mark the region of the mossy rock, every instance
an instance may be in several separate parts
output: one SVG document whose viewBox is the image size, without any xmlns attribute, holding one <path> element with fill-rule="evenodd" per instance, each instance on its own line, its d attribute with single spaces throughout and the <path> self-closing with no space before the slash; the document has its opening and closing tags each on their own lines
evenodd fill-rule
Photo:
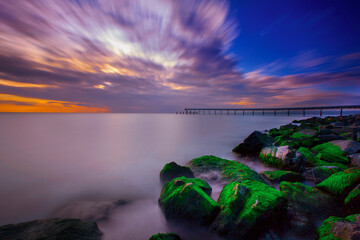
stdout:
<svg viewBox="0 0 360 240">
<path fill-rule="evenodd" d="M 348 168 L 347 166 L 341 163 L 335 162 L 327 162 L 323 160 L 321 160 L 321 155 L 323 154 L 319 153 L 317 154 L 313 152 L 307 148 L 303 147 L 300 147 L 297 151 L 302 153 L 305 157 L 306 160 L 305 161 L 307 166 L 315 166 L 313 167 L 320 166 L 332 166 L 340 168 L 342 170 L 344 170 Z"/>
<path fill-rule="evenodd" d="M 178 177 L 194 178 L 194 174 L 193 173 L 190 169 L 189 167 L 181 166 L 180 166 L 174 162 L 169 162 L 171 163 L 167 163 L 161 171 L 160 174 L 160 181 L 163 183 L 170 181 L 175 178 Z"/>
<path fill-rule="evenodd" d="M 211 188 L 205 181 L 196 178 L 192 179 L 188 179 L 184 177 L 180 177 L 172 180 L 172 181 L 165 183 L 161 191 L 160 197 L 158 201 L 166 219 L 168 220 L 189 222 L 205 226 L 209 225 L 214 220 L 220 209 L 219 204 L 210 198 L 208 189 Z"/>
<path fill-rule="evenodd" d="M 320 189 L 328 192 L 334 195 L 343 199 L 348 195 L 353 188 L 359 184 L 360 184 L 360 168 L 351 168 L 346 170 L 336 173 L 332 175 L 328 178 L 316 185 L 316 187 Z"/>
<path fill-rule="evenodd" d="M 355 213 L 359 213 L 360 211 L 360 184 L 359 184 L 349 193 L 344 202 L 346 207 L 352 212 Z"/>
<path fill-rule="evenodd" d="M 71 240 L 75 239 L 80 240 L 101 240 L 102 233 L 95 222 L 90 222 L 82 221 L 78 219 L 64 219 L 56 218 L 54 219 L 38 220 L 34 221 L 16 224 L 11 224 L 0 227 L 0 239 L 8 240 L 60 240 Z"/>
<path fill-rule="evenodd" d="M 322 222 L 321 226 L 317 230 L 319 240 L 353 240 L 360 239 L 360 214 L 356 214 L 345 217 L 347 218 L 342 218 L 333 216 L 329 218 Z"/>
<path fill-rule="evenodd" d="M 287 141 L 289 145 L 297 149 L 297 148 L 302 147 L 312 147 L 318 140 L 319 139 L 314 136 L 316 135 L 308 134 L 301 133 L 304 132 L 306 133 L 306 131 L 302 130 L 304 131 L 300 131 L 293 133 L 294 134 L 290 135 L 290 139 L 291 140 Z M 315 130 L 310 130 L 313 131 Z"/>
<path fill-rule="evenodd" d="M 260 159 L 265 165 L 270 166 L 276 167 L 281 169 L 295 171 L 300 172 L 303 170 L 305 163 L 305 159 L 303 155 L 299 152 L 296 151 L 296 150 L 289 146 L 285 146 L 277 147 L 273 146 L 271 147 L 266 147 L 261 150 L 259 157 Z"/>
<path fill-rule="evenodd" d="M 339 163 L 347 164 L 350 162 L 348 158 L 346 157 L 346 153 L 343 151 L 342 151 L 340 147 L 333 144 L 329 142 L 330 143 L 324 143 L 316 146 L 311 149 L 313 152 L 320 153 L 320 160 L 323 160 L 330 163 L 334 162 Z"/>
<path fill-rule="evenodd" d="M 233 149 L 233 151 L 242 155 L 258 155 L 263 147 L 272 145 L 274 139 L 268 135 L 260 132 L 259 131 L 255 131 L 249 135 L 245 140 Z"/>
<path fill-rule="evenodd" d="M 337 167 L 333 166 L 323 166 L 319 167 L 316 167 L 310 170 L 309 171 L 314 183 L 316 184 L 321 182 L 329 177 L 335 173 L 336 173 L 342 170 L 341 169 Z"/>
<path fill-rule="evenodd" d="M 302 175 L 301 174 L 290 171 L 278 170 L 274 170 L 276 171 L 264 171 L 260 173 L 261 175 L 265 177 L 271 181 L 276 182 L 286 181 L 291 182 L 300 182 L 305 180 L 305 177 Z"/>
<path fill-rule="evenodd" d="M 336 214 L 341 211 L 337 207 L 335 200 L 326 194 L 322 192 L 315 188 L 299 183 L 281 182 L 279 186 L 280 191 L 286 195 L 288 200 L 287 213 L 289 220 L 289 224 L 292 230 L 296 233 L 302 235 L 309 235 L 316 230 L 315 226 L 314 221 L 319 219 L 324 219 L 334 214 Z"/>
<path fill-rule="evenodd" d="M 216 171 L 220 172 L 221 176 L 221 180 L 230 183 L 235 181 L 237 182 L 241 182 L 245 180 L 254 180 L 265 183 L 265 182 L 259 174 L 244 164 L 234 161 L 224 159 L 213 156 L 203 156 L 192 160 L 188 163 L 191 170 L 198 173 L 204 173 L 212 171 Z"/>
<path fill-rule="evenodd" d="M 172 233 L 158 233 L 154 235 L 153 235 L 148 239 L 151 240 L 181 240 L 180 236 L 176 235 L 178 234 Z"/>
<path fill-rule="evenodd" d="M 236 225 L 235 230 L 232 234 L 233 237 L 237 239 L 255 239 L 257 236 L 270 228 L 280 220 L 281 220 L 286 202 L 286 198 L 284 194 L 277 190 L 263 183 L 257 181 L 247 180 L 240 184 L 248 189 L 245 200 L 244 206 L 240 212 L 237 219 L 234 223 Z"/>
<path fill-rule="evenodd" d="M 225 185 L 219 197 L 218 202 L 220 206 L 221 210 L 219 214 L 216 218 L 214 222 L 212 223 L 211 228 L 215 232 L 222 237 L 231 238 L 235 237 L 236 229 L 236 225 L 234 224 L 240 212 L 243 208 L 245 203 L 246 197 L 248 190 L 246 187 L 237 182 L 232 182 L 232 183 Z"/>
</svg>

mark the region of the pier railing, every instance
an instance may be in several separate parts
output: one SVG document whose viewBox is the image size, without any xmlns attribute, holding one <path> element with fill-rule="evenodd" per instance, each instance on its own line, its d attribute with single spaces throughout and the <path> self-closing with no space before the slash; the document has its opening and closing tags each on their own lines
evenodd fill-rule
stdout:
<svg viewBox="0 0 360 240">
<path fill-rule="evenodd" d="M 183 112 L 175 112 L 178 114 L 213 114 L 215 115 L 219 114 L 221 115 L 225 114 L 229 115 L 231 114 L 236 115 L 240 113 L 241 115 L 241 112 L 244 116 L 247 111 L 255 115 L 255 112 L 262 112 L 262 116 L 267 112 L 273 113 L 276 116 L 278 112 L 287 112 L 288 117 L 291 112 L 300 111 L 305 117 L 306 111 L 313 110 L 311 111 L 318 110 L 321 117 L 324 110 L 339 110 L 339 115 L 342 116 L 344 109 L 360 109 L 360 105 L 348 105 L 346 106 L 328 106 L 308 107 L 304 107 L 282 108 L 185 108 Z"/>
</svg>

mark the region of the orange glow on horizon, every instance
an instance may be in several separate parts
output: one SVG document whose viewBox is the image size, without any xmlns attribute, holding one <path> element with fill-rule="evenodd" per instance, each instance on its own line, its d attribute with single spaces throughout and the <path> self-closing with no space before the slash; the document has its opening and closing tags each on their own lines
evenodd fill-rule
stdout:
<svg viewBox="0 0 360 240">
<path fill-rule="evenodd" d="M 234 102 L 226 102 L 226 104 L 231 105 L 237 105 L 248 106 L 252 106 L 256 104 L 253 102 L 248 98 L 243 98 L 238 101 Z"/>
<path fill-rule="evenodd" d="M 42 84 L 26 83 L 13 81 L 2 79 L 0 79 L 0 85 L 15 87 L 28 88 L 56 88 L 57 86 L 52 85 Z"/>
<path fill-rule="evenodd" d="M 41 113 L 39 112 L 50 113 L 100 113 L 111 112 L 107 107 L 95 107 L 81 106 L 80 103 L 74 102 L 63 101 L 44 99 L 33 98 L 23 97 L 15 95 L 5 94 L 0 94 L 0 112 L 36 112 Z"/>
</svg>

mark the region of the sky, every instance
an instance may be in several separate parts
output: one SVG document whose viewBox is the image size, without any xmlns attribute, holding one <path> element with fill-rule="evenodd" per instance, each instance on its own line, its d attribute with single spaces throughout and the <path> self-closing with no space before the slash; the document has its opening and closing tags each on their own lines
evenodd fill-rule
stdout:
<svg viewBox="0 0 360 240">
<path fill-rule="evenodd" d="M 180 0 L 13 0 L 0 2 L 0 112 L 150 112 L 163 113 L 181 111 L 187 107 L 219 107 L 234 108 L 323 106 L 330 105 L 351 105 L 360 104 L 360 14 L 360 1 L 354 0 L 341 1 L 335 0 Z"/>
</svg>

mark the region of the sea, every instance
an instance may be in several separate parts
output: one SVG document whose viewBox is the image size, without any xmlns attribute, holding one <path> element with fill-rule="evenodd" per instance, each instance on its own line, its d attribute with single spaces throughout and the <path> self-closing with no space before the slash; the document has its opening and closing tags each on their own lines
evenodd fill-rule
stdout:
<svg viewBox="0 0 360 240">
<path fill-rule="evenodd" d="M 195 158 L 205 155 L 211 155 L 242 162 L 258 172 L 270 169 L 255 159 L 244 159 L 233 153 L 232 149 L 251 133 L 256 130 L 263 131 L 289 123 L 293 120 L 306 118 L 317 114 L 314 113 L 304 117 L 300 114 L 290 115 L 280 114 L 276 116 L 272 114 L 218 115 L 147 114 L 126 114 L 120 113 L 98 114 L 59 114 L 1 113 L 0 121 L 0 225 L 12 224 L 39 219 L 58 217 L 69 218 L 78 218 L 97 221 L 100 230 L 104 233 L 103 240 L 113 240 L 126 239 L 143 240 L 158 232 L 177 232 L 185 239 L 219 239 L 204 229 L 168 224 L 164 218 L 157 202 L 162 186 L 159 180 L 159 173 L 165 164 L 172 161 L 182 165 Z M 213 197 L 216 201 L 222 187 L 213 185 Z"/>
</svg>

